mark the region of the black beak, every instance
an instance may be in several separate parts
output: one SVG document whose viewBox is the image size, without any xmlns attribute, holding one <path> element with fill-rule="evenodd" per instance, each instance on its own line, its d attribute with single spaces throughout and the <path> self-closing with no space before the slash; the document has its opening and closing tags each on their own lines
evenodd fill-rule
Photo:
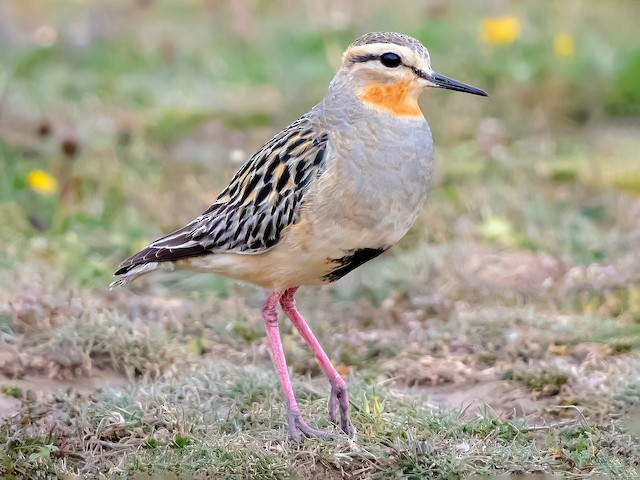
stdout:
<svg viewBox="0 0 640 480">
<path fill-rule="evenodd" d="M 436 73 L 429 74 L 425 75 L 425 79 L 433 83 L 435 87 L 468 93 L 470 94 L 488 97 L 488 95 L 485 91 L 471 86 Z"/>
</svg>

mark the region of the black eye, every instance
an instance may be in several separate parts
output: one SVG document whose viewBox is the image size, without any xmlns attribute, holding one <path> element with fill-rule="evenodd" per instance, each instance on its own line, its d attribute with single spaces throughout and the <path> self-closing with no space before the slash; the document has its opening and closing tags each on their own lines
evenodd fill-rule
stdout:
<svg viewBox="0 0 640 480">
<path fill-rule="evenodd" d="M 391 52 L 387 52 L 380 56 L 380 62 L 386 67 L 391 68 L 395 68 L 399 66 L 402 62 L 401 57 L 396 54 Z"/>
</svg>

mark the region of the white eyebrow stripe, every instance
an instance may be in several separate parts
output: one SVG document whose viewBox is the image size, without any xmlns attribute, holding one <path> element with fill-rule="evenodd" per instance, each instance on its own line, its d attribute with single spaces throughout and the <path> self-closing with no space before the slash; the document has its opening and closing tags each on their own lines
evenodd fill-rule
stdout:
<svg viewBox="0 0 640 480">
<path fill-rule="evenodd" d="M 421 53 L 416 51 L 409 47 L 404 46 L 391 43 L 376 43 L 372 44 L 361 45 L 349 48 L 345 53 L 343 59 L 343 66 L 349 64 L 362 63 L 377 60 L 383 53 L 396 53 L 401 57 L 403 65 L 412 68 L 416 68 L 421 71 L 427 73 L 431 73 L 432 71 L 430 64 L 428 52 L 425 51 L 426 59 Z"/>
<path fill-rule="evenodd" d="M 412 58 L 415 56 L 415 52 L 411 48 L 391 43 L 375 43 L 373 44 L 369 44 L 352 47 L 345 52 L 345 57 L 360 56 L 364 57 L 367 56 L 373 56 L 377 57 L 383 54 L 389 52 L 395 53 L 401 56 L 401 58 L 406 59 Z"/>
</svg>

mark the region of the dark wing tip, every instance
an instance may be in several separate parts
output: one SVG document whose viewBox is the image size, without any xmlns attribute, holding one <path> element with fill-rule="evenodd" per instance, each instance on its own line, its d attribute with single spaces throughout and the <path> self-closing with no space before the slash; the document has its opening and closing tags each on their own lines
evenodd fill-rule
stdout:
<svg viewBox="0 0 640 480">
<path fill-rule="evenodd" d="M 122 262 L 120 264 L 117 270 L 114 274 L 115 276 L 124 275 L 134 268 L 140 265 L 154 261 L 158 261 L 154 254 L 154 249 L 150 246 L 148 246 L 130 256 Z"/>
<path fill-rule="evenodd" d="M 212 253 L 209 249 L 200 243 L 185 247 L 181 246 L 186 242 L 191 242 L 189 235 L 192 227 L 188 226 L 158 240 L 149 246 L 131 256 L 121 263 L 114 275 L 124 275 L 137 266 L 153 262 L 169 262 L 188 257 L 194 257 Z"/>
<path fill-rule="evenodd" d="M 125 274 L 131 270 L 134 266 L 133 264 L 129 264 L 125 265 L 121 265 L 118 270 L 114 273 L 114 276 L 117 276 Z"/>
</svg>

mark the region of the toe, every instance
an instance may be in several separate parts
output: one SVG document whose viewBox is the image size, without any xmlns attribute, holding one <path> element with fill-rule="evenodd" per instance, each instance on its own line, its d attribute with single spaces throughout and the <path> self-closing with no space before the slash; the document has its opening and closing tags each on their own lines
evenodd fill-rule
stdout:
<svg viewBox="0 0 640 480">
<path fill-rule="evenodd" d="M 329 397 L 328 406 L 329 420 L 333 425 L 337 425 L 337 417 L 336 413 L 337 409 L 337 397 L 335 393 L 333 386 Z"/>
<path fill-rule="evenodd" d="M 311 427 L 301 418 L 299 416 L 296 422 L 298 430 L 308 437 L 316 437 L 321 438 L 325 440 L 332 440 L 333 437 L 327 432 L 317 429 Z"/>
<path fill-rule="evenodd" d="M 287 415 L 288 419 L 290 436 L 293 441 L 300 442 L 306 437 L 310 438 L 315 437 L 321 438 L 325 440 L 332 440 L 333 437 L 327 432 L 311 427 L 302 419 L 300 413 L 291 411 Z"/>
<path fill-rule="evenodd" d="M 348 397 L 345 390 L 345 392 L 342 398 L 340 398 L 340 409 L 341 427 L 344 432 L 349 435 L 353 432 L 353 426 L 350 418 Z"/>
<path fill-rule="evenodd" d="M 289 434 L 292 441 L 297 442 L 301 442 L 303 439 L 303 437 L 297 426 L 293 425 L 294 426 L 290 425 L 289 428 Z"/>
<path fill-rule="evenodd" d="M 340 413 L 340 426 L 344 433 L 349 434 L 353 433 L 353 426 L 350 419 L 349 408 L 349 403 L 347 387 L 344 382 L 341 384 L 335 383 L 331 385 L 331 391 L 329 401 L 329 420 L 335 425 L 337 425 L 336 410 L 337 404 L 339 405 Z"/>
</svg>

